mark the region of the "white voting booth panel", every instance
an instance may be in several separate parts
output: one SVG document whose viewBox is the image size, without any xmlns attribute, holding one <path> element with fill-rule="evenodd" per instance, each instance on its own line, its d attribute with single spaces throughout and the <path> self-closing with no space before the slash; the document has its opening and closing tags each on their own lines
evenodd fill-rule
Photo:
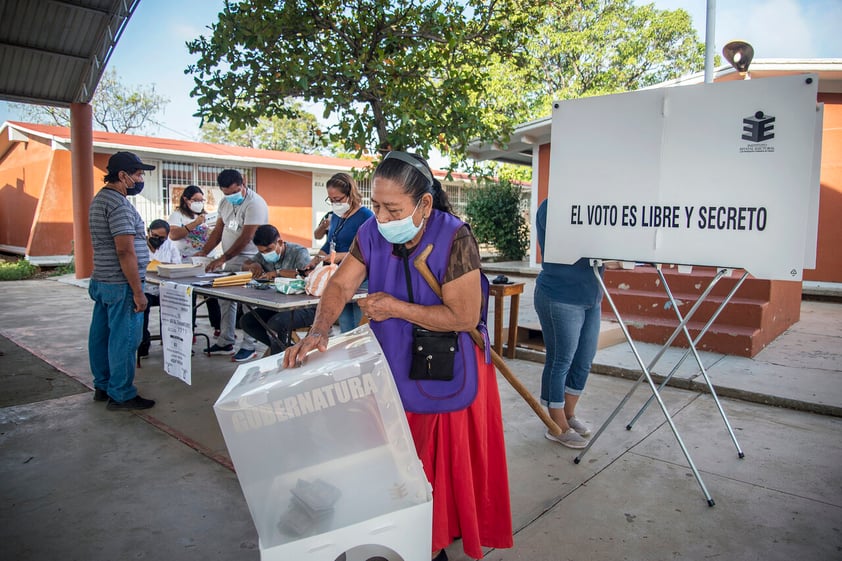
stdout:
<svg viewBox="0 0 842 561">
<path fill-rule="evenodd" d="M 799 75 L 649 90 L 554 103 L 545 260 L 556 263 L 572 263 L 581 257 L 634 261 L 743 268 L 759 279 L 801 280 L 804 266 L 814 263 L 818 213 L 821 122 L 822 114 L 816 103 L 818 83 L 817 75 Z"/>
<path fill-rule="evenodd" d="M 379 344 L 367 325 L 331 340 L 327 353 L 312 352 L 302 367 L 284 370 L 280 354 L 239 366 L 213 407 L 258 531 L 262 560 L 298 559 L 356 561 L 381 558 L 391 561 L 428 561 L 431 549 L 432 496 L 406 421 L 405 414 L 390 371 Z"/>
<path fill-rule="evenodd" d="M 652 401 L 657 401 L 710 507 L 715 504 L 650 374 L 676 337 L 686 338 L 689 348 L 665 378 L 662 387 L 692 353 L 741 460 L 745 457 L 696 348 L 701 339 L 750 273 L 762 279 L 801 280 L 804 267 L 814 267 L 817 237 L 822 109 L 816 102 L 818 84 L 817 75 L 801 75 L 685 87 L 665 88 L 554 103 L 545 261 L 570 264 L 583 257 L 590 258 L 594 273 L 643 373 L 573 462 L 579 463 L 645 379 L 653 395 L 625 427 L 629 430 Z M 601 259 L 665 264 L 712 266 L 719 269 L 692 305 L 682 311 L 661 269 L 657 268 L 660 282 L 678 322 L 671 336 L 645 364 L 598 269 Z M 718 281 L 735 267 L 746 270 L 694 338 L 687 326 Z"/>
</svg>

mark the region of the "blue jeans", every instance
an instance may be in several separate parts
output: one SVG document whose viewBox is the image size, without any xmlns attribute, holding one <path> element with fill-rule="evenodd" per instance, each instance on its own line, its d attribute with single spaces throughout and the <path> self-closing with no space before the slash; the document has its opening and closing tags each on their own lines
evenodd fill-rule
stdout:
<svg viewBox="0 0 842 561">
<path fill-rule="evenodd" d="M 340 328 L 340 332 L 344 333 L 352 330 L 358 326 L 362 318 L 362 312 L 358 304 L 354 302 L 346 304 L 338 319 L 338 323 Z M 363 289 L 368 289 L 368 278 L 361 283 L 360 288 Z"/>
<path fill-rule="evenodd" d="M 563 408 L 566 394 L 578 396 L 582 394 L 597 349 L 600 328 L 601 312 L 600 304 L 589 306 L 574 305 L 558 302 L 546 290 L 536 285 L 534 296 L 534 304 L 542 329 L 543 337 L 546 348 L 546 359 L 542 376 L 541 403 L 551 408 Z"/>
<path fill-rule="evenodd" d="M 338 323 L 340 328 L 340 332 L 344 333 L 357 327 L 362 319 L 362 312 L 358 304 L 352 302 L 345 305 L 338 319 Z"/>
<path fill-rule="evenodd" d="M 131 399 L 138 394 L 134 384 L 136 352 L 142 336 L 143 314 L 134 312 L 134 300 L 129 284 L 114 284 L 104 283 L 91 279 L 89 283 L 89 295 L 95 302 L 90 325 L 88 346 L 90 366 L 93 376 L 95 388 L 107 391 L 110 398 L 115 401 L 122 402 Z"/>
</svg>

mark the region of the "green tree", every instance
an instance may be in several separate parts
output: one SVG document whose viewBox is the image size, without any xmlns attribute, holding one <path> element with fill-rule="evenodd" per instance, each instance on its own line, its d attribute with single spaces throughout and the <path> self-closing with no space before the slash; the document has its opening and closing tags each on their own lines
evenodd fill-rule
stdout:
<svg viewBox="0 0 842 561">
<path fill-rule="evenodd" d="M 541 101 L 534 105 L 534 117 L 549 115 L 552 101 L 556 99 L 568 99 L 630 91 L 663 82 L 702 69 L 704 65 L 704 44 L 699 41 L 688 13 L 683 10 L 657 10 L 653 4 L 638 6 L 630 0 L 555 0 L 547 3 L 545 17 L 531 37 L 529 50 L 532 55 L 532 87 L 528 88 L 530 99 Z"/>
<path fill-rule="evenodd" d="M 320 152 L 325 149 L 316 117 L 312 114 L 304 111 L 298 103 L 295 108 L 299 116 L 294 118 L 283 116 L 259 117 L 254 125 L 245 125 L 240 128 L 231 129 L 231 122 L 225 121 L 220 123 L 212 122 L 204 123 L 200 131 L 202 141 L 221 144 L 225 144 L 272 150 L 287 151 L 307 154 Z"/>
<path fill-rule="evenodd" d="M 143 132 L 153 125 L 158 125 L 156 118 L 170 100 L 156 93 L 154 85 L 133 89 L 126 87 L 114 69 L 103 74 L 92 100 L 93 125 L 94 129 L 125 134 Z M 69 109 L 57 107 L 15 103 L 10 103 L 10 108 L 26 120 L 30 122 L 70 127 L 70 116 Z"/>
<path fill-rule="evenodd" d="M 479 189 L 472 191 L 466 207 L 467 220 L 478 242 L 491 244 L 497 249 L 504 260 L 521 260 L 528 250 L 529 238 L 528 222 L 521 207 L 523 192 L 521 186 L 508 180 L 501 180 L 494 182 L 490 181 L 482 183 Z"/>
<path fill-rule="evenodd" d="M 227 2 L 209 37 L 202 36 L 188 43 L 189 50 L 200 58 L 185 71 L 194 75 L 194 94 L 200 104 L 199 116 L 208 121 L 229 121 L 235 129 L 256 122 L 258 115 L 294 116 L 298 113 L 288 100 L 294 98 L 325 103 L 325 117 L 335 121 L 327 131 L 330 138 L 359 153 L 411 148 L 426 156 L 433 146 L 458 157 L 473 138 L 505 135 L 521 113 L 519 97 L 490 90 L 492 65 L 525 58 L 525 41 L 539 9 L 533 3 L 516 0 L 409 0 L 398 4 L 392 0 L 306 0 L 279 2 L 248 0 L 235 3 Z"/>
</svg>

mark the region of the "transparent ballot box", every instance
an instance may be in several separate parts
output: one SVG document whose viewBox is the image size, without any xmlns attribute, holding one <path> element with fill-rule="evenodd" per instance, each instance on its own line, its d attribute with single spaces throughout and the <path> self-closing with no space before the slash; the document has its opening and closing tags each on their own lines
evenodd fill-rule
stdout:
<svg viewBox="0 0 842 561">
<path fill-rule="evenodd" d="M 239 366 L 213 407 L 260 538 L 261 560 L 298 559 L 353 561 L 380 558 L 390 561 L 429 560 L 431 545 L 432 492 L 417 456 L 401 402 L 382 350 L 367 325 L 331 340 L 326 353 L 312 352 L 300 368 L 283 369 L 281 354 Z"/>
</svg>

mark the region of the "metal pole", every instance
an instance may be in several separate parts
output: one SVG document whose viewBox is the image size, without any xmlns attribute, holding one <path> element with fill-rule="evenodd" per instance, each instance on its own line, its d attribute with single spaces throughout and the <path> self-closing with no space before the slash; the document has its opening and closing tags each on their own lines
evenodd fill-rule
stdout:
<svg viewBox="0 0 842 561">
<path fill-rule="evenodd" d="M 707 0 L 706 19 L 705 52 L 705 60 L 704 83 L 713 83 L 713 70 L 715 42 L 715 22 L 716 0 Z"/>
</svg>

